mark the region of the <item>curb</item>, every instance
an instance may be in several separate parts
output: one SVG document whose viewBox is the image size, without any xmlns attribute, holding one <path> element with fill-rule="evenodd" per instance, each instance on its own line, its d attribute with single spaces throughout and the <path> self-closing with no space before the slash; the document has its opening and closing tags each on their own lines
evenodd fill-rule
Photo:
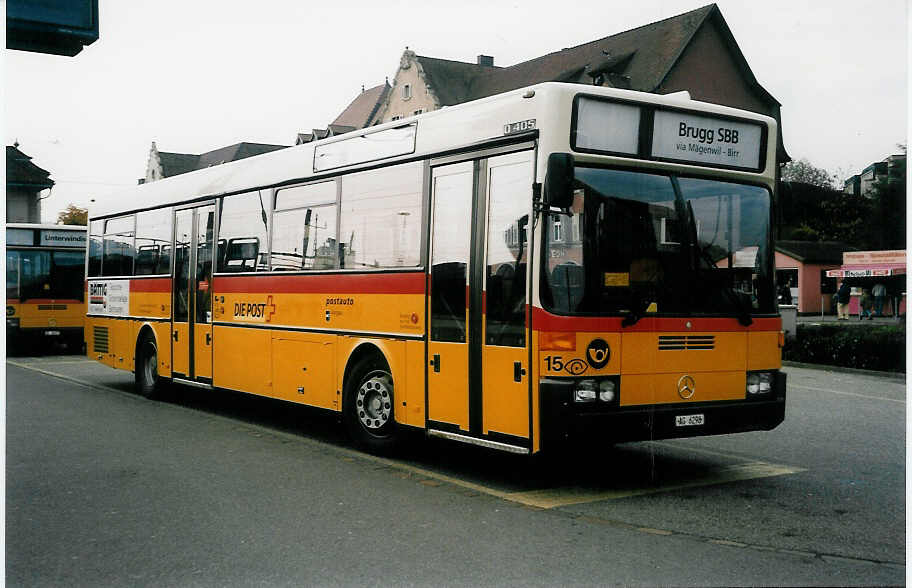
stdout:
<svg viewBox="0 0 912 588">
<path fill-rule="evenodd" d="M 906 381 L 906 374 L 903 372 L 890 372 L 860 369 L 820 364 L 814 364 L 789 361 L 784 360 L 780 363 L 784 366 L 819 370 L 871 376 Z"/>
</svg>

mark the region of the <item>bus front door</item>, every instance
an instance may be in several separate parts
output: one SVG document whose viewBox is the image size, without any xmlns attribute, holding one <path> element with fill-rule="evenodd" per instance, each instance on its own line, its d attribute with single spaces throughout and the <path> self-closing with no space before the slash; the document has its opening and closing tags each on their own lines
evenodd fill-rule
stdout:
<svg viewBox="0 0 912 588">
<path fill-rule="evenodd" d="M 203 206 L 178 210 L 175 214 L 174 252 L 175 260 L 173 286 L 172 347 L 173 377 L 211 385 L 212 373 L 212 297 L 211 293 L 215 208 L 211 203 Z"/>
<path fill-rule="evenodd" d="M 530 401 L 528 307 L 528 226 L 533 178 L 532 150 L 432 167 L 432 221 L 429 310 L 428 377 L 428 426 L 432 429 L 526 447 L 530 434 Z"/>
<path fill-rule="evenodd" d="M 476 163 L 471 161 L 434 168 L 432 178 L 433 199 L 431 269 L 431 278 L 429 302 L 428 387 L 428 419 L 435 424 L 443 423 L 467 432 L 470 428 L 469 417 L 470 360 L 469 355 L 469 342 L 474 341 L 469 324 L 470 277 L 469 273 L 473 227 L 472 217 Z"/>
</svg>

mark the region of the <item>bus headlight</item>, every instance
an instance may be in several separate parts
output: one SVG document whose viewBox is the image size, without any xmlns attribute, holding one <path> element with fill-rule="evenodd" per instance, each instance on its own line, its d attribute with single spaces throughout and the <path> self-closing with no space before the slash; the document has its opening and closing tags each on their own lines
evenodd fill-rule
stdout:
<svg viewBox="0 0 912 588">
<path fill-rule="evenodd" d="M 751 395 L 759 393 L 759 374 L 755 373 L 749 373 L 747 376 L 747 393 Z"/>
<path fill-rule="evenodd" d="M 598 386 L 595 380 L 588 379 L 590 380 L 582 380 L 577 383 L 574 392 L 574 401 L 580 403 L 591 402 L 595 402 L 598 392 Z"/>
<path fill-rule="evenodd" d="M 746 390 L 748 395 L 768 394 L 772 391 L 773 373 L 768 371 L 764 371 L 762 372 L 749 372 L 747 375 L 747 379 Z"/>
<path fill-rule="evenodd" d="M 613 402 L 616 396 L 616 386 L 615 381 L 606 379 L 601 381 L 599 384 L 599 399 L 603 402 L 609 403 Z"/>
</svg>

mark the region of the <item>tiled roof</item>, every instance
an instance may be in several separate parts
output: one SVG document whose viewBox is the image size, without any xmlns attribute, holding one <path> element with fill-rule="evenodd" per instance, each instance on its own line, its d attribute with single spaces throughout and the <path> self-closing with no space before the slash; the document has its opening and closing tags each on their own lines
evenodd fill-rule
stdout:
<svg viewBox="0 0 912 588">
<path fill-rule="evenodd" d="M 468 63 L 443 60 L 421 56 L 417 57 L 442 105 L 454 104 L 484 97 L 546 81 L 578 82 L 591 84 L 595 73 L 609 74 L 605 84 L 649 92 L 657 89 L 695 33 L 710 15 L 719 11 L 716 5 L 712 4 L 690 12 L 570 48 L 555 52 L 508 67 L 489 67 Z"/>
<path fill-rule="evenodd" d="M 165 152 L 158 151 L 158 154 L 161 165 L 163 177 L 169 177 L 189 172 L 198 169 L 200 155 Z"/>
<path fill-rule="evenodd" d="M 158 151 L 159 159 L 161 163 L 163 177 L 169 177 L 212 166 L 282 149 L 287 146 L 281 145 L 264 144 L 244 142 L 218 149 L 199 155 Z"/>
<path fill-rule="evenodd" d="M 363 128 L 361 127 L 348 126 L 339 124 L 330 124 L 328 128 L 332 135 L 334 136 L 350 132 L 358 128 Z"/>
<path fill-rule="evenodd" d="M 815 242 L 811 241 L 777 240 L 775 248 L 778 252 L 804 263 L 834 264 L 839 266 L 842 262 L 842 254 L 846 251 L 856 251 L 857 248 L 842 242 L 830 241 Z"/>
<path fill-rule="evenodd" d="M 50 173 L 31 162 L 31 157 L 22 152 L 15 146 L 6 146 L 6 181 L 8 185 L 13 185 L 26 186 L 38 188 L 50 188 L 56 183 L 49 178 Z"/>
<path fill-rule="evenodd" d="M 423 56 L 414 57 L 419 63 L 432 92 L 437 96 L 441 106 L 457 104 L 477 98 L 496 93 L 478 95 L 474 88 L 486 75 L 492 72 L 503 72 L 504 68 L 435 58 Z"/>
<path fill-rule="evenodd" d="M 386 98 L 390 90 L 389 83 L 384 83 L 361 92 L 329 126 L 337 126 L 350 127 L 350 130 L 363 128 L 368 125 L 370 121 Z"/>
</svg>

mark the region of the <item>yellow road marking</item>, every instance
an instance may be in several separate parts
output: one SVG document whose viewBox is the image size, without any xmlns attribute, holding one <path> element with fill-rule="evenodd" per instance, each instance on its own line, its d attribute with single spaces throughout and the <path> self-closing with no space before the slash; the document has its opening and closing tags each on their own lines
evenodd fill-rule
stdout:
<svg viewBox="0 0 912 588">
<path fill-rule="evenodd" d="M 576 487 L 553 488 L 505 494 L 504 498 L 530 506 L 546 509 L 605 500 L 611 500 L 731 482 L 797 473 L 805 470 L 799 468 L 762 462 L 752 462 L 725 467 L 714 471 L 712 475 L 708 477 L 674 481 L 670 483 L 647 487 L 630 487 L 607 490 L 588 490 Z"/>
</svg>

